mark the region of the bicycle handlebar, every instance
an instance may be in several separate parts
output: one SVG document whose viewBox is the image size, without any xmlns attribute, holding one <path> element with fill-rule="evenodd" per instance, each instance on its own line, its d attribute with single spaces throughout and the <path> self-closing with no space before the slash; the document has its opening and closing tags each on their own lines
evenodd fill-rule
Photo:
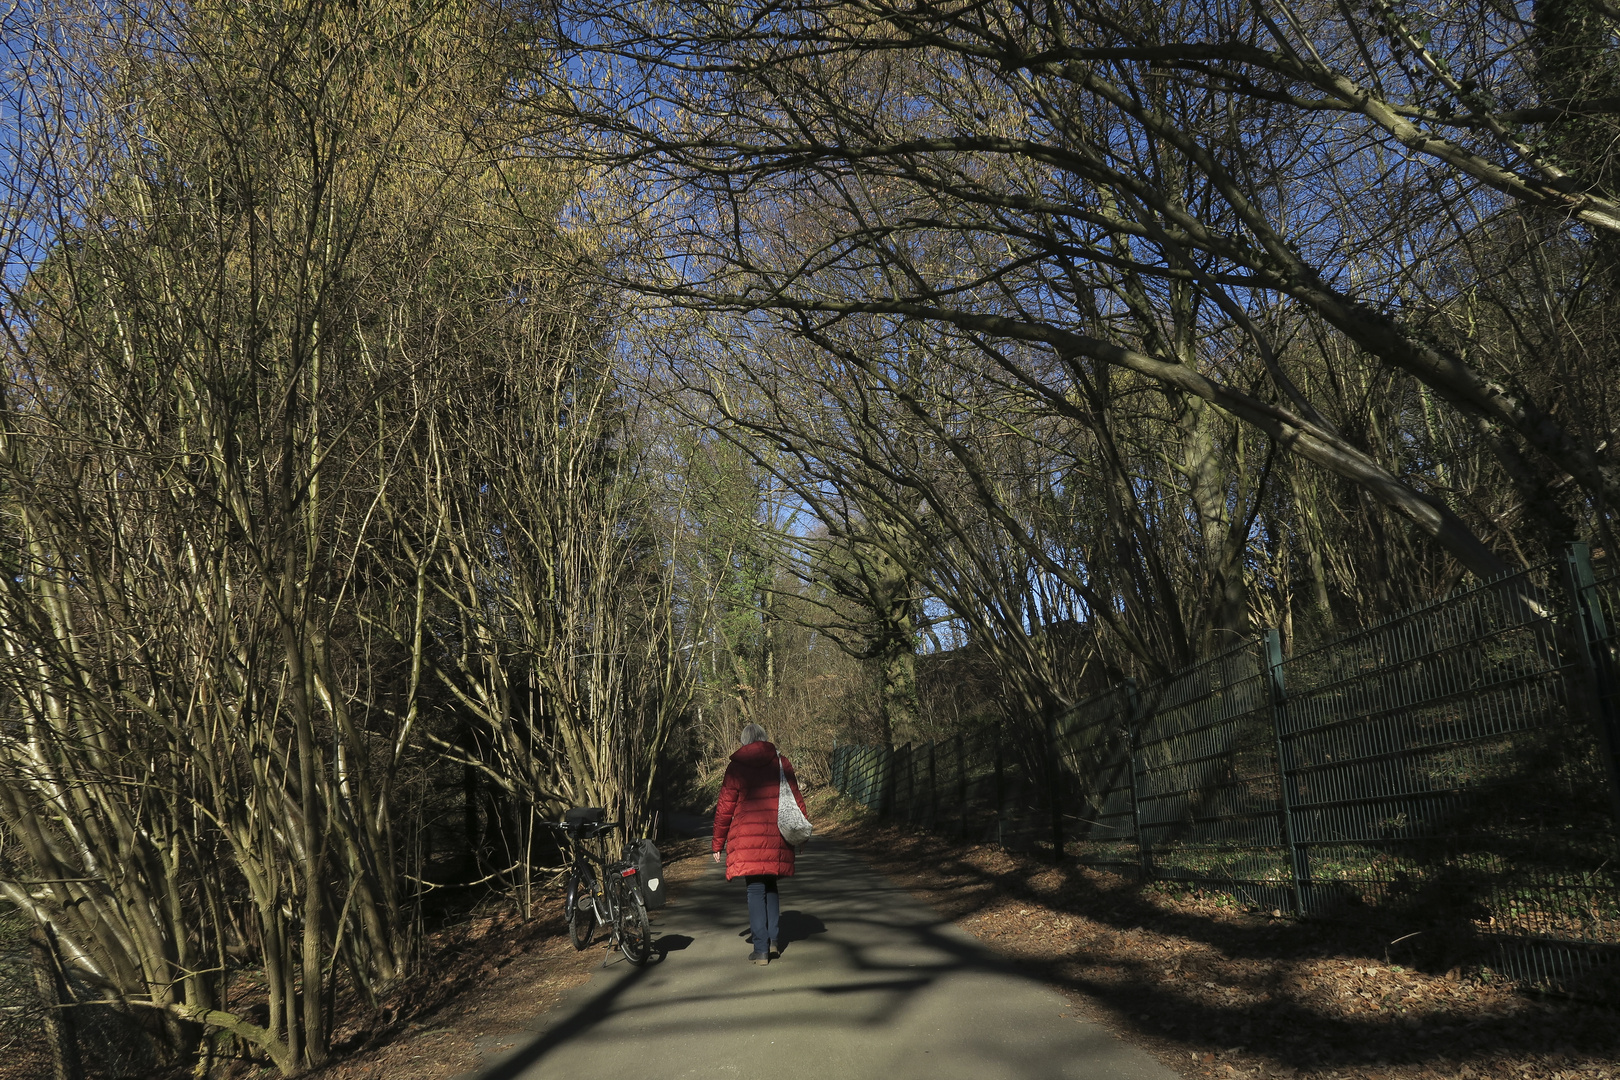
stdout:
<svg viewBox="0 0 1620 1080">
<path fill-rule="evenodd" d="M 624 823 L 618 821 L 593 823 L 582 823 L 578 825 L 566 822 L 558 822 L 544 821 L 539 823 L 551 829 L 567 832 L 571 829 L 583 830 L 589 828 L 598 833 L 604 832 L 619 827 Z"/>
</svg>

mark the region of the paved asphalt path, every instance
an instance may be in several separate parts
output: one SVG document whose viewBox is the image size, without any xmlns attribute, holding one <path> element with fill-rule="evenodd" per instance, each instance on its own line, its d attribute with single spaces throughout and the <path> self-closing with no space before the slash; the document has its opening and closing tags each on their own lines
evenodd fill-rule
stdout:
<svg viewBox="0 0 1620 1080">
<path fill-rule="evenodd" d="M 815 840 L 798 859 L 798 873 L 781 883 L 781 958 L 764 968 L 751 965 L 743 884 L 725 882 L 719 865 L 682 889 L 654 921 L 656 959 L 639 970 L 617 955 L 526 1032 L 491 1032 L 478 1039 L 490 1063 L 477 1080 L 578 1080 L 589 1077 L 661 1080 L 758 1076 L 767 1080 L 1176 1080 L 1169 1069 L 1096 1025 L 1059 1015 L 1072 1011 L 1058 993 L 1026 977 L 838 846 Z"/>
</svg>

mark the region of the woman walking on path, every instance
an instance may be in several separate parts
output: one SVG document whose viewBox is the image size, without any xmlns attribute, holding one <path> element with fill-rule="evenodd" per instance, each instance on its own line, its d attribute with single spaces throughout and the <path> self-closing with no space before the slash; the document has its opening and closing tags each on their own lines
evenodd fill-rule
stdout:
<svg viewBox="0 0 1620 1080">
<path fill-rule="evenodd" d="M 779 911 L 778 878 L 794 873 L 795 849 L 783 838 L 778 823 L 778 798 L 781 779 L 784 775 L 801 812 L 806 810 L 791 763 L 778 754 L 761 726 L 752 723 L 742 728 L 740 748 L 732 754 L 724 779 L 714 819 L 713 858 L 720 862 L 724 850 L 727 881 L 744 876 L 747 884 L 747 899 L 753 947 L 751 962 L 762 965 L 778 954 Z"/>
</svg>

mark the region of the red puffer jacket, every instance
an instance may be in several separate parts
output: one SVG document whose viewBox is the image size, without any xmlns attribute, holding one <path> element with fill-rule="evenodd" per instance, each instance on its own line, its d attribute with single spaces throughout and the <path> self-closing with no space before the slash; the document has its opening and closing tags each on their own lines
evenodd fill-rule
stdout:
<svg viewBox="0 0 1620 1080">
<path fill-rule="evenodd" d="M 795 851 L 782 837 L 777 823 L 779 783 L 776 748 L 771 742 L 761 741 L 742 746 L 732 754 L 724 779 L 714 819 L 713 851 L 726 850 L 725 870 L 727 879 L 749 875 L 791 876 L 794 871 Z M 805 807 L 791 763 L 783 756 L 783 768 L 801 812 Z"/>
</svg>

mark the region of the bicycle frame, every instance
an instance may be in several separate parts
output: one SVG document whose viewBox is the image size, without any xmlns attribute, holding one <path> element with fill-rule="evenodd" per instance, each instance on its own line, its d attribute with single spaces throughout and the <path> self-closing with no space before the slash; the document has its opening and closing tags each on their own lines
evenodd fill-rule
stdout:
<svg viewBox="0 0 1620 1080">
<path fill-rule="evenodd" d="M 596 899 L 601 891 L 597 882 L 607 880 L 607 863 L 604 857 L 588 849 L 585 844 L 598 838 L 619 823 L 603 823 L 594 826 L 590 836 L 581 836 L 562 823 L 546 823 L 562 832 L 572 848 L 572 862 L 565 901 L 565 916 L 570 919 L 581 901 L 581 885 L 586 886 L 583 901 L 589 905 L 600 922 L 612 925 L 605 912 L 597 910 Z"/>
</svg>

